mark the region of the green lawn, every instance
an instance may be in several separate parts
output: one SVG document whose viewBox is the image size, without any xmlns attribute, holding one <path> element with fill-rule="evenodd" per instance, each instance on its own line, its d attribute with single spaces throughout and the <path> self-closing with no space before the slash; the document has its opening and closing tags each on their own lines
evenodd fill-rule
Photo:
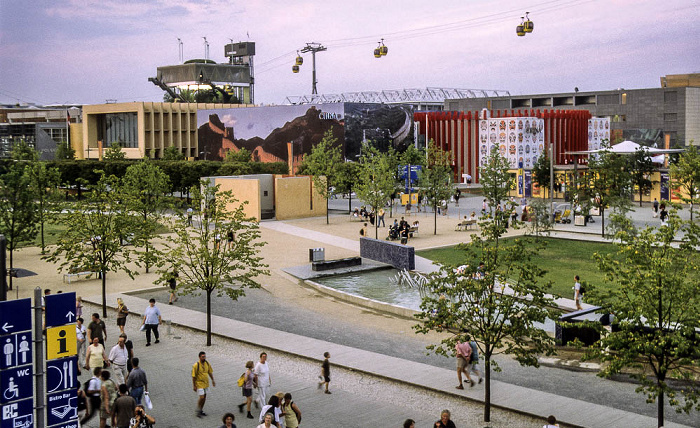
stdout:
<svg viewBox="0 0 700 428">
<path fill-rule="evenodd" d="M 617 250 L 612 244 L 569 240 L 553 238 L 544 238 L 547 244 L 546 248 L 533 256 L 533 260 L 548 272 L 544 278 L 545 282 L 551 280 L 553 285 L 552 293 L 567 298 L 572 298 L 573 294 L 574 275 L 579 275 L 581 280 L 599 286 L 605 286 L 604 275 L 599 271 L 596 263 L 592 256 L 596 252 L 603 254 L 613 253 Z M 453 247 L 448 248 L 417 251 L 416 254 L 422 257 L 445 264 L 456 265 L 464 264 L 464 253 Z"/>
</svg>

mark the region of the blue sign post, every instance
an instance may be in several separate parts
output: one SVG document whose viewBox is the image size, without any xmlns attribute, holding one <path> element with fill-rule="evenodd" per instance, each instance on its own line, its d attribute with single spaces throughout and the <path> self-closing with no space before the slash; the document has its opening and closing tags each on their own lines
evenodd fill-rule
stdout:
<svg viewBox="0 0 700 428">
<path fill-rule="evenodd" d="M 49 394 L 47 398 L 47 421 L 49 426 L 68 422 L 77 418 L 77 391 L 74 389 L 53 394 Z"/>
<path fill-rule="evenodd" d="M 0 336 L 9 334 L 20 331 L 26 331 L 31 330 L 31 299 L 25 299 L 0 302 Z"/>
<path fill-rule="evenodd" d="M 4 404 L 10 402 L 33 397 L 33 380 L 32 365 L 0 371 L 0 402 Z"/>
<path fill-rule="evenodd" d="M 51 327 L 60 326 L 76 322 L 75 309 L 76 311 L 76 295 L 74 291 L 70 293 L 53 294 L 45 296 L 46 310 L 46 327 Z"/>
<path fill-rule="evenodd" d="M 1 428 L 30 428 L 34 427 L 33 408 L 33 401 L 32 398 L 7 404 L 2 405 L 2 421 Z"/>
<path fill-rule="evenodd" d="M 47 361 L 47 380 L 46 382 L 47 392 L 50 393 L 67 389 L 74 389 L 78 387 L 77 368 L 77 356 L 61 359 Z"/>
</svg>

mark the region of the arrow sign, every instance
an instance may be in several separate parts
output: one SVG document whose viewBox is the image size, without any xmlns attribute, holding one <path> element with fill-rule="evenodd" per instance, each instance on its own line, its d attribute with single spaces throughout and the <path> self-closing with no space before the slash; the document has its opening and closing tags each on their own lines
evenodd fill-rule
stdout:
<svg viewBox="0 0 700 428">
<path fill-rule="evenodd" d="M 74 291 L 69 293 L 53 294 L 45 296 L 46 312 L 46 327 L 53 327 L 60 326 L 71 323 L 75 321 L 76 294 Z"/>
<path fill-rule="evenodd" d="M 6 335 L 21 331 L 26 331 L 31 330 L 32 326 L 31 321 L 31 299 L 27 298 L 27 299 L 4 301 L 0 302 L 0 335 Z"/>
</svg>

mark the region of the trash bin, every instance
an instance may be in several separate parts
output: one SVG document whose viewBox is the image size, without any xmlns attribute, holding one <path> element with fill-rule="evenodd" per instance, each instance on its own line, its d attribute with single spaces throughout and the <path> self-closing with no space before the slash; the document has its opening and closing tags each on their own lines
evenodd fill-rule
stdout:
<svg viewBox="0 0 700 428">
<path fill-rule="evenodd" d="M 311 248 L 313 249 L 309 249 L 309 261 L 311 262 L 315 262 L 324 261 L 325 259 L 325 248 Z"/>
</svg>

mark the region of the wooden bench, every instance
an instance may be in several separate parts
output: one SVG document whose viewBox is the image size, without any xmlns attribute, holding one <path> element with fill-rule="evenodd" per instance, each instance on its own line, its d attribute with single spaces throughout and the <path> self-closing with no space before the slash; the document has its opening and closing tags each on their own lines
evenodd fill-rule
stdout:
<svg viewBox="0 0 700 428">
<path fill-rule="evenodd" d="M 66 283 L 66 282 L 70 284 L 71 283 L 73 278 L 77 280 L 81 279 L 81 277 L 86 279 L 96 272 L 88 271 L 82 271 L 84 272 L 67 273 L 63 275 L 63 282 Z"/>
<path fill-rule="evenodd" d="M 465 230 L 471 229 L 472 226 L 477 224 L 477 220 L 464 220 L 455 227 L 455 231 L 467 231 Z"/>
<path fill-rule="evenodd" d="M 419 229 L 418 227 L 409 227 L 409 235 L 410 237 L 414 237 L 414 236 L 418 235 Z"/>
</svg>

